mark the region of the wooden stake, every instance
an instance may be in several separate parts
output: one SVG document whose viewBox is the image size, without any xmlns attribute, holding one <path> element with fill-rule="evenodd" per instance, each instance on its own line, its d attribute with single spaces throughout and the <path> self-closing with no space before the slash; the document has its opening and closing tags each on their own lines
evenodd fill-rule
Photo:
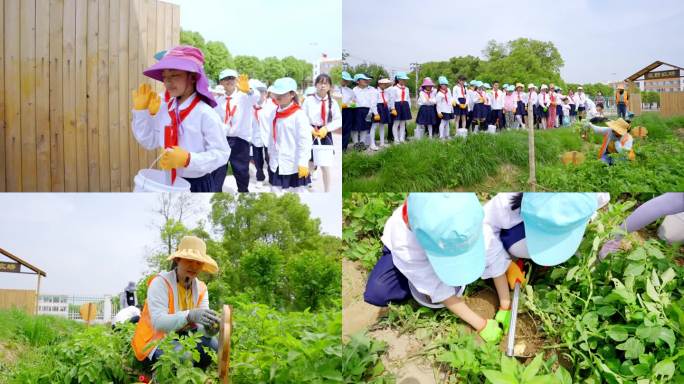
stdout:
<svg viewBox="0 0 684 384">
<path fill-rule="evenodd" d="M 534 119 L 532 106 L 530 104 L 530 100 L 528 100 L 528 151 L 529 173 L 529 178 L 528 182 L 530 187 L 530 191 L 536 191 L 536 177 L 535 158 L 534 135 Z"/>
<path fill-rule="evenodd" d="M 42 275 L 38 274 L 36 294 L 36 301 L 35 312 L 36 316 L 38 314 L 39 304 L 40 286 L 41 276 Z"/>
<path fill-rule="evenodd" d="M 232 330 L 232 308 L 228 305 L 224 305 L 222 315 L 220 326 L 219 341 L 218 367 L 219 373 L 219 379 L 221 384 L 226 384 L 230 383 L 229 371 L 230 365 L 230 342 Z"/>
</svg>

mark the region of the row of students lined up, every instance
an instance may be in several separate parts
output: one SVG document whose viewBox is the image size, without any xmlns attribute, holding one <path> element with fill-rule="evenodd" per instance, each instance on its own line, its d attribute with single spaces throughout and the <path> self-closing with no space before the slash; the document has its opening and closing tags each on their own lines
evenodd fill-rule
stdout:
<svg viewBox="0 0 684 384">
<path fill-rule="evenodd" d="M 584 92 L 582 87 L 578 87 L 577 92 L 570 90 L 563 96 L 561 87 L 542 85 L 538 93 L 535 84 L 529 84 L 525 92 L 523 84 L 499 86 L 499 81 L 494 81 L 493 86 L 475 79 L 467 83 L 462 75 L 452 89 L 446 76 L 440 76 L 436 86 L 430 78 L 423 79 L 416 101 L 419 107 L 416 122 L 415 138 L 420 138 L 425 131 L 432 138 L 434 128 L 439 127 L 439 138 L 450 138 L 450 121 L 454 119 L 457 136 L 465 136 L 469 132 L 483 130 L 492 124 L 498 129 L 524 127 L 527 119 L 527 106 L 531 104 L 536 128 L 549 128 L 572 123 L 576 118 L 583 119 L 589 110 L 590 116 L 602 116 L 602 105 L 595 104 Z M 397 72 L 393 82 L 388 79 L 379 79 L 376 89 L 369 85 L 370 78 L 363 74 L 356 74 L 353 78 L 346 72 L 342 72 L 342 93 L 344 148 L 351 138 L 352 143 L 366 142 L 373 151 L 379 149 L 375 144 L 375 132 L 379 130 L 381 147 L 386 145 L 384 132 L 386 127 L 392 126 L 391 134 L 397 144 L 406 140 L 406 123 L 411 120 L 411 95 L 406 83 L 408 76 L 403 72 Z"/>
<path fill-rule="evenodd" d="M 310 163 L 313 138 L 321 137 L 327 145 L 332 145 L 331 132 L 341 128 L 341 115 L 338 103 L 329 95 L 333 83 L 328 75 L 320 75 L 315 80 L 317 92 L 299 104 L 296 81 L 287 77 L 278 79 L 268 88 L 260 81 L 249 79 L 231 69 L 222 70 L 218 79 L 226 94 L 217 93 L 217 98 L 210 92 L 207 78 L 204 71 L 204 56 L 200 50 L 191 46 L 179 46 L 155 56 L 158 62 L 143 72 L 146 76 L 164 83 L 165 93 L 159 96 L 145 83 L 133 92 L 133 113 L 132 130 L 137 141 L 147 149 L 164 148 L 158 164 L 162 169 L 171 171 L 172 181 L 181 176 L 190 183 L 192 192 L 221 192 L 229 163 L 236 180 L 239 192 L 248 192 L 250 148 L 254 155 L 259 181 L 264 182 L 263 166 L 264 158 L 268 165 L 269 182 L 273 191 L 285 189 L 300 191 L 310 184 Z"/>
</svg>

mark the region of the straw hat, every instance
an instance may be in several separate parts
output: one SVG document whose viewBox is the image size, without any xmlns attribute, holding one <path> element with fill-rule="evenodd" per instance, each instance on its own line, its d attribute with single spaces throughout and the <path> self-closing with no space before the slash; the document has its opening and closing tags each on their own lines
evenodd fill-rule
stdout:
<svg viewBox="0 0 684 384">
<path fill-rule="evenodd" d="M 620 90 L 624 90 L 625 88 L 623 84 L 621 84 L 617 86 L 617 89 Z"/>
<path fill-rule="evenodd" d="M 533 83 L 529 83 L 531 84 L 528 84 L 528 89 L 536 88 L 536 87 Z"/>
<path fill-rule="evenodd" d="M 178 258 L 203 262 L 202 272 L 203 271 L 213 274 L 218 273 L 218 265 L 210 256 L 206 254 L 206 245 L 203 240 L 195 236 L 184 236 L 179 243 L 177 251 L 170 255 L 166 260 L 173 260 Z"/>
<path fill-rule="evenodd" d="M 624 119 L 620 118 L 619 119 L 607 122 L 606 125 L 609 127 L 614 131 L 619 134 L 622 135 L 626 134 L 629 129 L 630 125 L 630 124 L 625 121 Z"/>
<path fill-rule="evenodd" d="M 378 84 L 390 84 L 393 82 L 389 79 L 387 78 L 383 78 L 379 80 L 378 79 Z"/>
<path fill-rule="evenodd" d="M 519 88 L 524 88 L 524 84 L 518 82 L 518 83 L 515 84 L 515 88 L 521 87 Z"/>
</svg>

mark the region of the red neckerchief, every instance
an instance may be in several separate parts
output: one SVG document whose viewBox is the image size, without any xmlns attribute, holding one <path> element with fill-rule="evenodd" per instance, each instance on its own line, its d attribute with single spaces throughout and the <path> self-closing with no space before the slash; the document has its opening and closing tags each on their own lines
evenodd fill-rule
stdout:
<svg viewBox="0 0 684 384">
<path fill-rule="evenodd" d="M 167 91 L 169 90 L 165 91 L 164 96 L 164 101 L 168 103 L 169 102 L 171 97 L 169 91 Z"/>
<path fill-rule="evenodd" d="M 254 116 L 257 120 L 258 118 L 258 111 L 263 107 L 255 105 L 253 106 L 254 112 Z"/>
<path fill-rule="evenodd" d="M 555 99 L 554 94 L 556 93 L 551 93 L 550 97 L 552 105 L 553 104 L 555 103 Z"/>
<path fill-rule="evenodd" d="M 407 201 L 405 201 L 402 207 L 402 218 L 405 224 L 408 225 L 408 218 L 407 205 Z"/>
<path fill-rule="evenodd" d="M 547 93 L 543 93 L 543 102 L 545 105 L 547 98 Z"/>
<path fill-rule="evenodd" d="M 407 87 L 401 86 L 398 87 L 401 89 L 401 102 L 404 102 L 405 100 L 405 88 Z"/>
<path fill-rule="evenodd" d="M 274 144 L 276 141 L 277 135 L 276 126 L 277 120 L 280 118 L 286 118 L 290 116 L 300 109 L 299 105 L 295 103 L 292 103 L 292 105 L 284 110 L 276 112 L 273 122 L 273 132 Z"/>
<path fill-rule="evenodd" d="M 176 113 L 172 112 L 172 105 L 175 98 L 168 101 L 167 108 L 171 121 L 171 125 L 165 126 L 164 148 L 170 148 L 178 145 L 179 139 L 179 127 L 185 119 L 201 100 L 199 96 L 196 95 L 190 106 L 180 111 L 179 116 L 180 120 L 178 120 Z M 172 185 L 175 181 L 176 177 L 176 169 L 172 169 Z"/>
<path fill-rule="evenodd" d="M 459 84 L 462 92 L 462 97 L 465 98 L 466 96 L 466 94 L 463 84 Z"/>
<path fill-rule="evenodd" d="M 320 110 L 321 116 L 321 121 L 322 121 L 321 125 L 324 126 L 326 125 L 326 114 L 325 103 L 326 99 L 321 99 L 321 112 Z"/>
<path fill-rule="evenodd" d="M 482 91 L 477 90 L 479 91 L 477 91 L 478 95 L 484 100 L 481 102 L 486 103 L 486 99 L 483 95 Z"/>
<path fill-rule="evenodd" d="M 229 125 L 232 127 L 232 118 L 235 114 L 236 108 L 238 106 L 233 106 L 232 110 L 230 107 L 231 96 L 227 96 L 226 99 L 227 100 L 226 105 L 226 113 L 224 121 L 224 124 L 229 122 L 230 121 Z"/>
<path fill-rule="evenodd" d="M 444 90 L 440 90 L 441 93 L 443 93 L 447 104 L 449 103 L 448 97 L 448 93 L 446 89 Z"/>
<path fill-rule="evenodd" d="M 430 93 L 429 93 L 425 90 L 423 90 L 423 92 L 426 96 L 427 98 L 426 102 L 429 102 L 430 98 Z"/>
<path fill-rule="evenodd" d="M 498 99 L 498 90 L 495 90 L 494 95 L 495 95 L 495 99 Z"/>
<path fill-rule="evenodd" d="M 384 95 L 384 89 L 381 89 L 380 92 L 381 97 L 384 105 L 387 106 L 387 102 Z"/>
</svg>

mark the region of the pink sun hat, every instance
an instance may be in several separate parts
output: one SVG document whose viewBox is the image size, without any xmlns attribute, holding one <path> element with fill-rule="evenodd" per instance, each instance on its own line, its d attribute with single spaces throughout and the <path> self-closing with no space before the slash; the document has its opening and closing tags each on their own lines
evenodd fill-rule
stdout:
<svg viewBox="0 0 684 384">
<path fill-rule="evenodd" d="M 199 94 L 201 99 L 213 108 L 217 106 L 217 103 L 210 92 L 207 78 L 203 68 L 204 61 L 204 57 L 201 51 L 197 48 L 186 45 L 180 45 L 170 50 L 155 64 L 143 71 L 143 74 L 158 81 L 163 81 L 162 74 L 163 70 L 170 69 L 180 70 L 195 73 L 199 75 L 196 85 L 196 90 Z"/>
<path fill-rule="evenodd" d="M 422 84 L 421 83 L 421 87 L 432 86 L 434 87 L 434 84 L 430 77 L 425 77 Z"/>
</svg>

